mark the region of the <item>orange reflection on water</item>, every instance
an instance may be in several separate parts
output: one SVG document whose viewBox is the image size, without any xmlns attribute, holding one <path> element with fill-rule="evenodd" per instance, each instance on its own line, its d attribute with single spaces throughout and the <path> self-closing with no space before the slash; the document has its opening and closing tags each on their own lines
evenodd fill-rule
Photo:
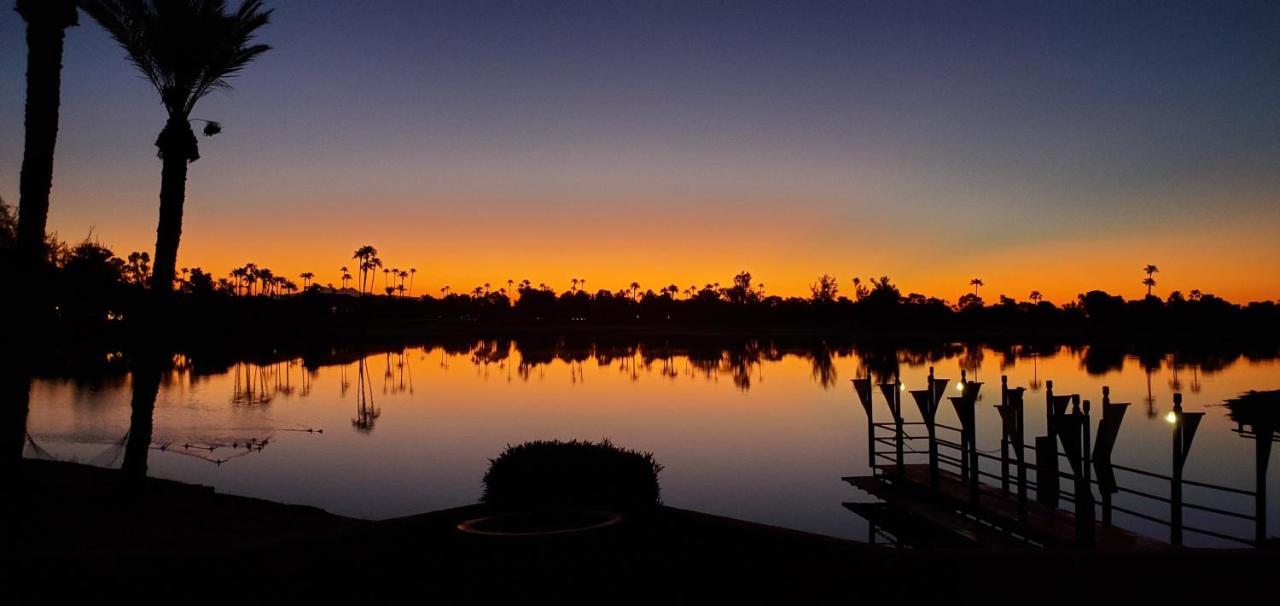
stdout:
<svg viewBox="0 0 1280 606">
<path fill-rule="evenodd" d="M 1169 354 L 1141 358 L 1086 349 L 998 349 L 944 346 L 922 351 L 866 352 L 847 348 L 783 347 L 763 342 L 689 349 L 650 344 L 572 347 L 550 343 L 545 347 L 521 346 L 508 341 L 476 341 L 384 352 L 234 364 L 227 368 L 203 369 L 199 361 L 176 357 L 156 403 L 151 474 L 214 486 L 222 491 L 321 507 L 346 515 L 381 519 L 475 502 L 487 461 L 508 444 L 534 439 L 609 438 L 624 446 L 652 451 L 663 465 L 663 498 L 669 504 L 828 534 L 862 538 L 866 527 L 839 504 L 859 496 L 839 478 L 866 472 L 866 419 L 847 381 L 872 371 L 875 380 L 888 380 L 895 371 L 910 388 L 921 385 L 931 365 L 940 377 L 985 382 L 979 401 L 978 448 L 991 452 L 999 448 L 997 403 L 1001 374 L 1014 386 L 1026 386 L 1027 437 L 1043 434 L 1045 386 L 1052 379 L 1058 394 L 1078 393 L 1097 407 L 1103 385 L 1110 385 L 1113 402 L 1132 402 L 1116 448 L 1115 462 L 1167 474 L 1170 466 L 1170 426 L 1163 421 L 1175 392 L 1185 393 L 1185 410 L 1207 412 L 1189 459 L 1185 477 L 1251 489 L 1253 442 L 1238 437 L 1220 402 L 1247 390 L 1280 388 L 1280 367 L 1275 359 L 1253 360 L 1238 356 L 1185 359 Z M 46 456 L 114 466 L 131 417 L 128 376 L 106 376 L 93 381 L 39 380 L 33 387 L 28 456 Z M 955 425 L 954 412 L 944 405 L 938 421 Z M 877 394 L 875 415 L 887 421 L 889 412 Z"/>
</svg>

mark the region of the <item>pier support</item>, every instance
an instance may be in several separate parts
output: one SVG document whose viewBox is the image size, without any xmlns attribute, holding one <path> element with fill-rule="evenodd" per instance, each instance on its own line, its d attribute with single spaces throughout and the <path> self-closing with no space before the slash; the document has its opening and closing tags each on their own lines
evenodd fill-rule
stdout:
<svg viewBox="0 0 1280 606">
<path fill-rule="evenodd" d="M 1184 466 L 1197 429 L 1204 413 L 1187 413 L 1182 411 L 1182 393 L 1175 393 L 1171 420 L 1174 424 L 1172 453 L 1173 461 L 1173 471 L 1170 492 L 1171 509 L 1170 542 L 1176 546 L 1183 545 L 1183 532 L 1182 515 L 1183 511 L 1182 487 Z"/>
</svg>

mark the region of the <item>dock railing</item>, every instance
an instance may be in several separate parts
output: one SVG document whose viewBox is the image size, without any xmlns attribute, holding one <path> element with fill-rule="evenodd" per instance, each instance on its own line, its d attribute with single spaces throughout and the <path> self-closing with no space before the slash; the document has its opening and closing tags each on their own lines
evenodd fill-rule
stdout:
<svg viewBox="0 0 1280 606">
<path fill-rule="evenodd" d="M 889 421 L 877 421 L 871 377 L 852 380 L 868 421 L 868 459 L 874 475 L 901 481 L 907 462 L 924 458 L 929 465 L 928 487 L 940 497 L 939 484 L 943 467 L 957 474 L 969 491 L 964 507 L 970 515 L 981 518 L 985 513 L 982 500 L 982 478 L 990 479 L 1003 495 L 1016 500 L 1017 522 L 1027 522 L 1031 490 L 1043 511 L 1071 511 L 1076 523 L 1076 543 L 1089 546 L 1094 540 L 1096 527 L 1111 528 L 1116 513 L 1168 527 L 1169 544 L 1182 546 L 1184 533 L 1195 533 L 1236 544 L 1259 545 L 1267 539 L 1266 498 L 1266 471 L 1273 435 L 1252 436 L 1258 443 L 1254 491 L 1187 479 L 1182 474 L 1203 413 L 1182 410 L 1182 394 L 1174 394 L 1175 406 L 1168 418 L 1172 426 L 1172 474 L 1168 475 L 1111 462 L 1128 403 L 1111 403 L 1109 387 L 1103 387 L 1096 437 L 1091 424 L 1091 402 L 1075 394 L 1055 394 L 1052 381 L 1046 382 L 1046 436 L 1036 436 L 1034 446 L 1025 442 L 1024 387 L 1009 388 L 1007 377 L 1001 377 L 1000 403 L 996 405 L 1002 424 L 998 455 L 977 448 L 976 404 L 982 383 L 968 381 L 963 371 L 957 388 L 961 394 L 951 398 L 960 427 L 937 422 L 938 405 L 950 380 L 937 378 L 930 367 L 925 389 L 910 391 L 920 413 L 918 420 L 905 420 L 901 400 L 906 389 L 898 377 L 878 385 L 891 415 Z M 1187 509 L 1220 518 L 1253 523 L 1253 537 L 1244 537 L 1184 523 L 1183 512 Z M 1253 514 L 1185 500 L 1184 486 L 1213 495 L 1210 501 L 1251 496 L 1254 502 Z M 1131 482 L 1119 482 L 1117 474 L 1168 483 L 1167 496 L 1135 487 Z M 1124 494 L 1151 505 L 1127 507 L 1112 502 L 1116 494 Z M 1168 511 L 1167 519 L 1151 512 L 1161 509 Z M 983 460 L 998 472 L 983 470 Z M 1070 482 L 1070 490 L 1062 490 L 1061 481 Z M 1236 432 L 1247 438 L 1251 435 L 1242 428 Z M 1035 461 L 1027 462 L 1028 450 Z M 1063 458 L 1068 469 L 1060 469 Z"/>
</svg>

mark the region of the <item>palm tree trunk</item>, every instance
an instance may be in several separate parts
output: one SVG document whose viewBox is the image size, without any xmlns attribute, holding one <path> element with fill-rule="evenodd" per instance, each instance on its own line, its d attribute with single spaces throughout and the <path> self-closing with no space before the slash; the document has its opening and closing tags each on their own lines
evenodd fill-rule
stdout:
<svg viewBox="0 0 1280 606">
<path fill-rule="evenodd" d="M 157 356 L 145 352 L 140 358 L 140 364 L 134 368 L 131 379 L 132 383 L 131 412 L 130 426 L 125 448 L 122 470 L 130 480 L 139 480 L 145 478 L 148 467 L 148 455 L 153 433 L 153 421 L 155 405 L 161 380 L 162 370 Z"/>
<path fill-rule="evenodd" d="M 76 7 L 72 0 L 18 0 L 16 7 L 27 23 L 26 41 L 28 49 L 26 82 L 24 155 L 20 178 L 19 220 L 17 234 L 18 253 L 24 267 L 36 271 L 43 263 L 45 252 L 45 235 L 52 179 L 53 164 L 59 121 L 61 74 L 65 29 L 77 23 Z"/>
<path fill-rule="evenodd" d="M 15 367 L 0 371 L 0 479 L 7 479 L 11 471 L 17 468 L 25 448 L 26 438 L 26 429 L 29 406 L 31 380 L 28 374 Z"/>
<path fill-rule="evenodd" d="M 188 163 L 198 156 L 194 135 L 185 119 L 171 118 L 157 142 L 163 160 L 159 216 L 152 282 L 152 289 L 159 293 L 169 293 L 172 288 L 181 231 Z"/>
</svg>

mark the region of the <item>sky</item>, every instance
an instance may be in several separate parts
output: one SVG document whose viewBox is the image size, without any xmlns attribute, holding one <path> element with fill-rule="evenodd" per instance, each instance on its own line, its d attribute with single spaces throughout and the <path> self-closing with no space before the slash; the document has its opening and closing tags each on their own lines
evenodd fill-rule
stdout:
<svg viewBox="0 0 1280 606">
<path fill-rule="evenodd" d="M 957 300 L 981 276 L 988 301 L 1001 294 L 1023 299 L 1034 289 L 1061 303 L 1092 287 L 1139 298 L 1145 264 L 1159 265 L 1157 294 L 1198 289 L 1239 301 L 1280 299 L 1280 2 L 1057 2 L 461 0 L 451 2 L 267 0 L 276 12 L 259 39 L 275 47 L 233 81 L 235 89 L 203 99 L 193 116 L 222 122 L 224 133 L 201 141 L 201 159 L 191 165 L 179 267 L 200 267 L 219 275 L 250 261 L 288 276 L 311 270 L 320 283 L 335 282 L 356 247 L 372 243 L 388 267 L 415 268 L 417 293 L 526 279 L 568 289 L 571 278 L 586 278 L 588 289 L 724 283 L 746 269 L 772 294 L 805 295 L 817 275 L 834 274 L 847 294 L 851 278 L 890 275 L 903 290 Z M 68 34 L 49 230 L 72 242 L 91 235 L 120 254 L 153 249 L 160 173 L 153 143 L 166 118 L 155 94 L 100 28 L 85 16 Z M 0 196 L 16 206 L 20 165 L 25 63 L 24 23 L 12 10 L 0 10 Z"/>
</svg>

